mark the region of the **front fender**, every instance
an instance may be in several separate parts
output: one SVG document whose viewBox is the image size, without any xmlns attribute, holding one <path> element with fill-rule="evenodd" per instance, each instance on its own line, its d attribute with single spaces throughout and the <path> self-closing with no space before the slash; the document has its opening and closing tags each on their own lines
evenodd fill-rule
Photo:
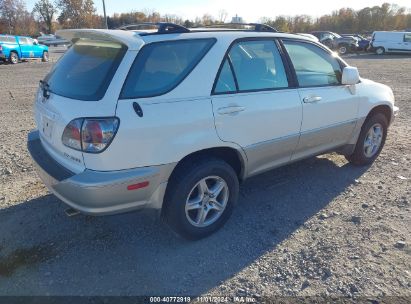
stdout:
<svg viewBox="0 0 411 304">
<path fill-rule="evenodd" d="M 383 105 L 387 106 L 390 108 L 392 115 L 395 111 L 395 101 L 393 92 L 389 86 L 366 79 L 361 79 L 361 83 L 357 85 L 357 93 L 362 97 L 359 106 L 358 117 L 363 118 L 367 116 L 373 108 Z"/>
</svg>

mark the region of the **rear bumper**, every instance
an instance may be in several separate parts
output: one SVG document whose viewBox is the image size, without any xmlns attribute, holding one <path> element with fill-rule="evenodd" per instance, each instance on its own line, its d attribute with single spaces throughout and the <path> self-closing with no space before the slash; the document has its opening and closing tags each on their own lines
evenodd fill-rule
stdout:
<svg viewBox="0 0 411 304">
<path fill-rule="evenodd" d="M 93 215 L 106 215 L 120 213 L 143 208 L 161 209 L 168 179 L 176 164 L 171 164 L 117 171 L 110 171 L 106 172 L 100 171 L 86 170 L 78 174 L 74 174 L 55 161 L 47 152 L 44 148 L 39 137 L 38 131 L 32 131 L 28 137 L 28 149 L 33 159 L 38 174 L 50 191 L 67 204 L 73 208 L 83 213 Z M 146 187 L 135 190 L 128 190 L 127 186 L 147 182 L 149 183 Z"/>
</svg>

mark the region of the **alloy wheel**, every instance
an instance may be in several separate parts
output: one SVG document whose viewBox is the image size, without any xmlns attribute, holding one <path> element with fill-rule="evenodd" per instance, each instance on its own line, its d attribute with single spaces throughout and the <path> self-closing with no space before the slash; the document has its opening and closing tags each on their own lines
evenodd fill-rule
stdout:
<svg viewBox="0 0 411 304">
<path fill-rule="evenodd" d="M 381 145 L 383 137 L 383 127 L 380 123 L 376 123 L 368 131 L 364 141 L 364 155 L 368 158 L 370 158 L 374 156 L 378 151 Z"/>
<path fill-rule="evenodd" d="M 186 201 L 185 208 L 185 213 L 188 220 L 193 226 L 200 227 L 206 227 L 217 221 L 221 216 L 226 208 L 229 197 L 229 191 L 227 183 L 221 177 L 215 176 L 209 176 L 200 180 L 191 190 Z"/>
</svg>

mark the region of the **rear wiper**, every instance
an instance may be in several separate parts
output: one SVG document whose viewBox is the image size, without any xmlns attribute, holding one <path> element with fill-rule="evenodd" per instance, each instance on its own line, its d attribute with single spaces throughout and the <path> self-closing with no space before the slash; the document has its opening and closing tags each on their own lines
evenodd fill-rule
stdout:
<svg viewBox="0 0 411 304">
<path fill-rule="evenodd" d="M 40 88 L 42 89 L 42 93 L 44 98 L 48 99 L 50 96 L 51 90 L 50 92 L 49 84 L 44 80 L 40 80 Z"/>
</svg>

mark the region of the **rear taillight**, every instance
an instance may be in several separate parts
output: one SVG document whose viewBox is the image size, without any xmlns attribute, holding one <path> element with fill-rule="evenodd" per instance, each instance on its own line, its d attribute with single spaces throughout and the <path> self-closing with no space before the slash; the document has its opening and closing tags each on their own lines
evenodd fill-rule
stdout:
<svg viewBox="0 0 411 304">
<path fill-rule="evenodd" d="M 105 150 L 109 146 L 117 131 L 119 126 L 119 119 L 114 117 L 112 118 L 84 118 L 72 120 L 66 127 L 63 132 L 62 139 L 63 144 L 73 149 L 89 153 L 99 153 Z"/>
<path fill-rule="evenodd" d="M 67 146 L 76 150 L 82 150 L 81 147 L 81 129 L 83 121 L 82 119 L 78 119 L 76 120 L 72 120 L 66 127 L 63 132 L 62 138 L 63 144 Z"/>
</svg>

